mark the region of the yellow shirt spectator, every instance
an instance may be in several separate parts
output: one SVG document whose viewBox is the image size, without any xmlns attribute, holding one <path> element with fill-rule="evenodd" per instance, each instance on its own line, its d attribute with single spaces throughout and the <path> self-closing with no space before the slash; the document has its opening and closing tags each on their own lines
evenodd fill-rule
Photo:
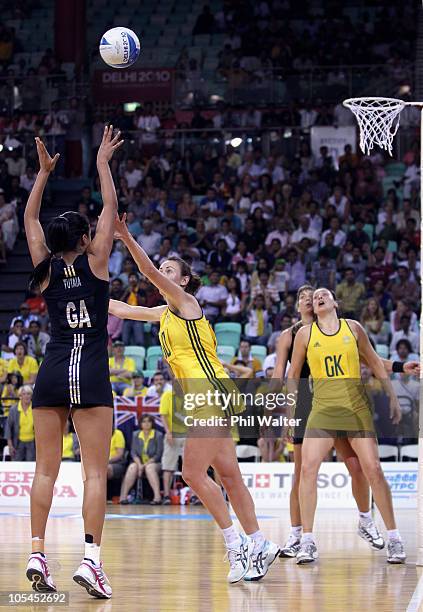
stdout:
<svg viewBox="0 0 423 612">
<path fill-rule="evenodd" d="M 118 450 L 125 449 L 125 439 L 123 434 L 121 430 L 115 429 L 112 436 L 111 440 L 110 449 L 109 460 L 113 458 L 118 454 Z"/>
<path fill-rule="evenodd" d="M 23 442 L 31 442 L 35 439 L 34 430 L 32 410 L 32 404 L 30 404 L 25 413 L 20 400 L 18 404 L 19 420 L 19 440 Z"/>
<path fill-rule="evenodd" d="M 109 358 L 109 366 L 110 370 L 118 369 L 123 370 L 130 372 L 135 372 L 136 368 L 135 362 L 132 358 L 124 356 L 122 360 L 118 359 L 118 361 L 114 356 Z M 110 375 L 110 382 L 118 382 L 125 383 L 130 385 L 132 381 L 130 377 L 119 375 Z"/>
<path fill-rule="evenodd" d="M 18 358 L 14 358 L 9 361 L 8 368 L 8 373 L 16 372 L 20 372 L 23 378 L 24 384 L 33 384 L 37 375 L 39 367 L 37 361 L 33 357 L 26 355 L 23 360 L 22 364 L 18 364 Z"/>
<path fill-rule="evenodd" d="M 6 380 L 7 375 L 8 371 L 8 362 L 4 359 L 0 358 L 0 383 L 4 383 Z"/>
<path fill-rule="evenodd" d="M 187 415 L 181 409 L 179 413 L 176 409 L 173 413 L 173 390 L 168 390 L 163 392 L 160 401 L 159 413 L 165 418 L 170 432 L 178 434 L 182 434 L 186 433 L 186 427 L 184 423 L 184 417 Z M 181 404 L 182 398 L 176 397 L 175 400 L 177 407 L 182 408 Z"/>
<path fill-rule="evenodd" d="M 1 403 L 3 410 L 4 416 L 8 416 L 10 407 L 16 404 L 18 400 L 17 390 L 10 385 L 5 385 L 2 392 L 1 397 Z M 10 399 L 4 399 L 6 398 L 12 398 Z"/>
<path fill-rule="evenodd" d="M 143 386 L 140 388 L 135 388 L 132 384 L 132 386 L 125 389 L 123 393 L 124 398 L 125 397 L 144 397 L 147 393 L 147 387 Z"/>
<path fill-rule="evenodd" d="M 143 448 L 143 452 L 141 458 L 143 464 L 146 464 L 150 459 L 149 455 L 147 453 L 148 446 L 150 441 L 154 438 L 155 433 L 155 429 L 151 429 L 147 434 L 142 429 L 140 432 L 138 437 L 143 440 L 144 443 Z"/>
<path fill-rule="evenodd" d="M 67 459 L 74 459 L 73 446 L 73 435 L 70 431 L 70 433 L 66 434 L 63 435 L 63 447 L 62 458 Z"/>
</svg>

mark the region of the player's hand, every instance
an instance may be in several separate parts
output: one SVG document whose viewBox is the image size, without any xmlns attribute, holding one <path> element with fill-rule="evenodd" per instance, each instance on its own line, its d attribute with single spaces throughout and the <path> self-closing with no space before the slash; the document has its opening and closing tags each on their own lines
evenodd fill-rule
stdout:
<svg viewBox="0 0 423 612">
<path fill-rule="evenodd" d="M 49 154 L 44 144 L 39 137 L 35 138 L 40 167 L 40 171 L 47 172 L 49 173 L 53 171 L 60 156 L 61 155 L 57 153 L 52 159 Z"/>
<path fill-rule="evenodd" d="M 124 141 L 125 140 L 119 140 L 121 133 L 119 130 L 113 138 L 113 125 L 108 126 L 106 125 L 104 130 L 103 135 L 102 141 L 99 148 L 97 156 L 97 163 L 108 163 L 112 157 L 115 150 L 121 147 Z"/>
<path fill-rule="evenodd" d="M 411 361 L 404 364 L 404 372 L 408 375 L 420 377 L 420 363 L 417 361 Z"/>
<path fill-rule="evenodd" d="M 171 431 L 170 433 L 170 431 L 166 433 L 166 439 L 167 443 L 171 446 L 173 446 L 174 442 L 173 436 Z"/>
<path fill-rule="evenodd" d="M 392 421 L 393 424 L 396 425 L 401 421 L 402 415 L 402 414 L 397 397 L 392 397 L 390 401 L 390 417 Z"/>
<path fill-rule="evenodd" d="M 117 214 L 115 218 L 114 231 L 114 239 L 119 240 L 124 240 L 129 237 L 130 237 L 130 233 L 126 224 L 126 217 L 128 216 L 124 212 L 121 218 Z"/>
</svg>

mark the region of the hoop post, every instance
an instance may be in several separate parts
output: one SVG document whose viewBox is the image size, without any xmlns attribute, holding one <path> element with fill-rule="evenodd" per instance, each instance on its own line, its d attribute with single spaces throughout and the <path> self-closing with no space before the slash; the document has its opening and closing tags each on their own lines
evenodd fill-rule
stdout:
<svg viewBox="0 0 423 612">
<path fill-rule="evenodd" d="M 416 565 L 423 566 L 423 399 L 422 376 L 420 379 L 419 411 L 418 444 L 418 479 L 417 502 L 417 552 Z M 420 193 L 421 215 L 423 214 L 423 109 L 422 107 L 420 122 Z M 421 312 L 420 319 L 420 355 L 423 345 L 423 316 Z M 420 254 L 421 268 L 423 265 L 423 253 L 420 249 Z M 421 218 L 421 229 L 423 229 L 423 218 Z M 423 281 L 421 281 L 422 292 L 423 290 Z M 422 364 L 422 359 L 419 360 Z"/>
</svg>

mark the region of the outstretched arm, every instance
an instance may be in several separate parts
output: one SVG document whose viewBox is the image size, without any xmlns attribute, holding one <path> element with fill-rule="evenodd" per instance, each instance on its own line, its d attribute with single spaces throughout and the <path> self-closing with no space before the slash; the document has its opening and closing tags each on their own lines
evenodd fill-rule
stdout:
<svg viewBox="0 0 423 612">
<path fill-rule="evenodd" d="M 126 213 L 124 213 L 121 220 L 117 215 L 115 221 L 115 237 L 122 240 L 132 256 L 139 269 L 159 290 L 166 298 L 169 304 L 180 310 L 184 309 L 186 316 L 198 316 L 198 303 L 194 297 L 186 293 L 182 287 L 174 282 L 157 269 L 147 254 L 131 235 L 126 224 Z M 187 306 L 189 310 L 195 309 L 192 313 L 187 312 Z"/>
<path fill-rule="evenodd" d="M 156 322 L 160 320 L 160 318 L 167 307 L 164 305 L 150 308 L 138 306 L 133 306 L 117 300 L 109 300 L 109 313 L 121 319 L 128 319 L 135 320 Z"/>
<path fill-rule="evenodd" d="M 39 218 L 42 198 L 46 184 L 50 174 L 54 169 L 60 154 L 56 154 L 52 159 L 47 151 L 45 145 L 37 136 L 35 139 L 39 161 L 40 169 L 26 205 L 24 216 L 24 223 L 27 240 L 34 268 L 49 255 L 49 251 L 46 242 L 45 236 Z"/>
<path fill-rule="evenodd" d="M 118 209 L 118 202 L 115 188 L 109 165 L 109 162 L 115 152 L 125 141 L 119 140 L 120 134 L 119 130 L 113 138 L 113 125 L 105 126 L 101 144 L 98 151 L 97 158 L 97 167 L 100 180 L 103 205 L 103 209 L 98 220 L 95 236 L 90 246 L 89 252 L 93 257 L 93 268 L 97 275 L 108 280 L 108 262 L 113 243 L 114 222 Z"/>
</svg>

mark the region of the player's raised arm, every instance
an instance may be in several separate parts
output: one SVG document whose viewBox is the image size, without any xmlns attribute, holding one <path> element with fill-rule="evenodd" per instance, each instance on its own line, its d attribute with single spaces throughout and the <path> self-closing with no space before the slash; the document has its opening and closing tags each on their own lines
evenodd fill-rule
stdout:
<svg viewBox="0 0 423 612">
<path fill-rule="evenodd" d="M 118 202 L 115 188 L 109 165 L 109 162 L 112 157 L 114 152 L 123 144 L 124 140 L 119 140 L 120 136 L 119 130 L 113 138 L 113 126 L 106 125 L 104 131 L 102 141 L 99 148 L 97 156 L 97 169 L 99 174 L 103 204 L 103 209 L 98 220 L 96 229 L 96 233 L 89 250 L 90 254 L 94 256 L 96 272 L 100 272 L 99 276 L 103 276 L 104 270 L 108 270 L 108 262 L 113 243 L 114 222 L 118 209 Z"/>
<path fill-rule="evenodd" d="M 198 309 L 198 304 L 194 297 L 190 295 L 180 286 L 157 269 L 147 254 L 131 235 L 126 224 L 126 214 L 124 213 L 121 219 L 116 214 L 115 223 L 115 238 L 121 239 L 127 247 L 139 269 L 159 290 L 166 298 L 167 301 L 176 307 L 179 308 L 190 300 L 192 301 Z"/>
<path fill-rule="evenodd" d="M 160 320 L 160 318 L 167 307 L 166 305 L 148 308 L 149 307 L 133 306 L 117 300 L 109 300 L 109 313 L 121 319 L 127 319 L 145 321 L 156 322 Z"/>
<path fill-rule="evenodd" d="M 292 337 L 292 333 L 291 328 L 283 331 L 280 335 L 277 341 L 276 348 L 276 362 L 273 374 L 271 379 L 277 379 L 282 381 L 285 376 L 286 367 L 288 360 L 289 349 Z"/>
<path fill-rule="evenodd" d="M 38 266 L 42 261 L 49 257 L 50 253 L 46 243 L 45 235 L 40 222 L 39 217 L 43 193 L 50 174 L 54 169 L 60 155 L 56 154 L 52 159 L 40 138 L 35 138 L 40 168 L 35 182 L 27 202 L 24 215 L 24 223 L 27 240 L 32 260 L 34 267 Z"/>
</svg>

